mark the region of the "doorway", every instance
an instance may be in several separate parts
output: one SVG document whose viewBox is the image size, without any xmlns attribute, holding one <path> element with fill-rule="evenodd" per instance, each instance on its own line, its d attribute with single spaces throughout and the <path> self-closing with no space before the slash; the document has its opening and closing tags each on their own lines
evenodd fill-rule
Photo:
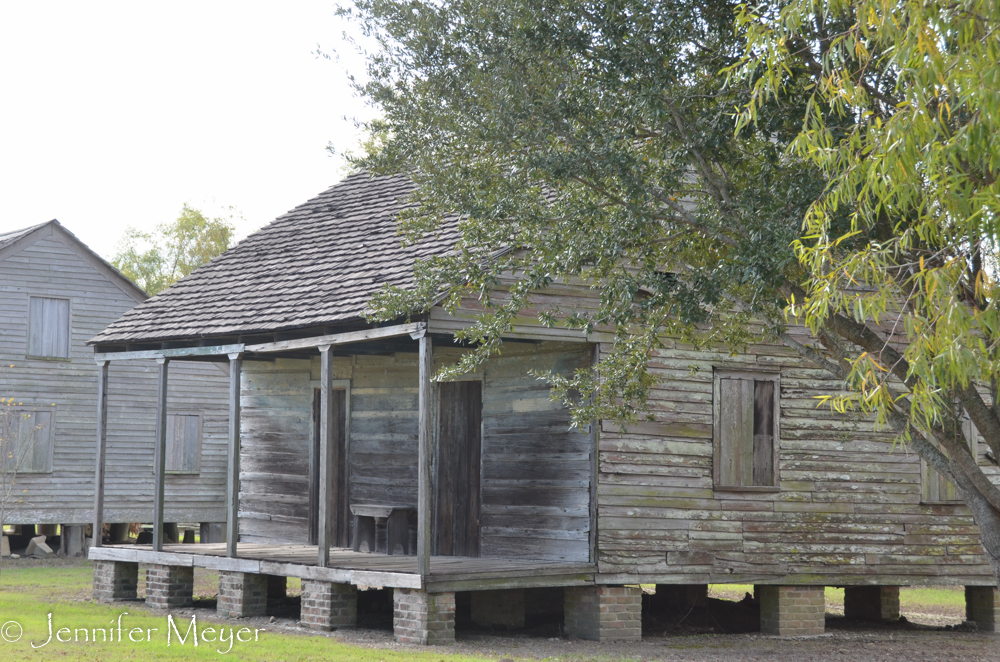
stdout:
<svg viewBox="0 0 1000 662">
<path fill-rule="evenodd" d="M 332 392 L 333 442 L 337 444 L 339 463 L 332 469 L 338 471 L 339 476 L 337 493 L 332 496 L 331 512 L 333 519 L 331 524 L 333 545 L 337 547 L 350 547 L 349 476 L 349 459 L 347 453 L 347 390 L 334 388 Z M 315 387 L 312 407 L 313 435 L 310 451 L 309 476 L 309 544 L 318 544 L 319 521 L 320 441 L 321 389 Z"/>
<path fill-rule="evenodd" d="M 441 383 L 439 389 L 438 446 L 437 469 L 436 518 L 437 528 L 436 543 L 437 555 L 476 557 L 480 556 L 481 464 L 482 426 L 482 381 L 458 381 Z"/>
</svg>

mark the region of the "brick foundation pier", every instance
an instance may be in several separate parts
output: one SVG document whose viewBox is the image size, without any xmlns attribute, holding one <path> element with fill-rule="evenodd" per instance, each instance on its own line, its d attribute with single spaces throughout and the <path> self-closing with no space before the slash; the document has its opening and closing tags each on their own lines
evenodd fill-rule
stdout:
<svg viewBox="0 0 1000 662">
<path fill-rule="evenodd" d="M 357 589 L 354 585 L 313 580 L 302 579 L 302 587 L 300 620 L 303 626 L 321 630 L 329 630 L 355 627 L 357 622 Z"/>
<path fill-rule="evenodd" d="M 138 568 L 138 563 L 132 562 L 106 561 L 94 561 L 93 598 L 97 602 L 131 601 L 137 600 Z"/>
<path fill-rule="evenodd" d="M 154 564 L 147 569 L 146 582 L 146 606 L 157 609 L 172 609 L 192 606 L 193 596 L 193 566 L 177 566 Z"/>
<path fill-rule="evenodd" d="M 219 616 L 230 618 L 243 618 L 266 615 L 266 611 L 268 591 L 268 575 L 227 571 L 219 571 L 219 590 L 217 604 L 217 612 Z"/>
<path fill-rule="evenodd" d="M 566 633 L 579 638 L 597 641 L 641 641 L 641 589 L 634 586 L 603 586 L 566 587 L 564 595 L 564 620 Z"/>
<path fill-rule="evenodd" d="M 977 622 L 979 631 L 990 632 L 1000 631 L 1000 593 L 996 587 L 988 586 L 965 586 L 966 608 L 966 620 Z"/>
<path fill-rule="evenodd" d="M 429 593 L 415 589 L 395 588 L 394 593 L 394 615 L 393 622 L 395 641 L 402 643 L 411 643 L 435 645 L 452 644 L 455 640 L 455 596 L 454 592 L 438 593 Z"/>
<path fill-rule="evenodd" d="M 817 635 L 825 632 L 825 586 L 781 586 L 759 585 L 756 589 L 756 594 L 760 602 L 761 633 L 789 636 Z"/>
<path fill-rule="evenodd" d="M 504 629 L 514 629 L 523 627 L 525 623 L 525 589 L 509 589 L 504 590 L 472 591 L 471 596 L 471 618 L 473 622 L 480 626 Z"/>
<path fill-rule="evenodd" d="M 899 620 L 900 613 L 899 586 L 847 586 L 845 590 L 845 617 L 850 620 L 855 620 L 877 622 Z"/>
</svg>

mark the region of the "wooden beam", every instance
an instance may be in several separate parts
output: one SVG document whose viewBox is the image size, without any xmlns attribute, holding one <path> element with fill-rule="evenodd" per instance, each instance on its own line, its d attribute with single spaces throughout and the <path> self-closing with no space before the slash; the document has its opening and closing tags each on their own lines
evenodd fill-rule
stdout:
<svg viewBox="0 0 1000 662">
<path fill-rule="evenodd" d="M 598 557 L 597 545 L 598 541 L 598 512 L 597 508 L 598 496 L 599 458 L 600 430 L 600 422 L 597 418 L 591 421 L 590 458 L 589 522 L 589 562 L 596 564 Z M 597 373 L 600 359 L 600 344 L 596 343 L 592 346 L 591 355 L 591 370 Z M 595 378 L 599 378 L 599 375 L 595 374 Z"/>
<path fill-rule="evenodd" d="M 155 430 L 154 461 L 153 530 L 153 549 L 161 552 L 163 544 L 163 523 L 165 480 L 167 400 L 168 358 L 159 358 L 158 391 Z"/>
<path fill-rule="evenodd" d="M 432 387 L 431 383 L 433 351 L 432 338 L 426 334 L 419 338 L 419 386 L 418 401 L 419 413 L 418 452 L 418 476 L 417 571 L 423 579 L 430 575 L 432 496 L 431 467 L 432 418 L 431 413 Z"/>
<path fill-rule="evenodd" d="M 300 349 L 315 348 L 322 346 L 330 346 L 383 338 L 396 337 L 421 333 L 426 329 L 426 323 L 419 322 L 392 326 L 374 328 L 328 335 L 250 345 L 245 346 L 245 351 L 257 353 L 277 352 Z"/>
<path fill-rule="evenodd" d="M 102 536 L 104 520 L 104 497 L 106 462 L 107 419 L 107 395 L 109 368 L 109 361 L 98 361 L 98 394 L 97 439 L 95 481 L 95 497 L 93 519 L 93 546 L 100 547 L 102 543 Z"/>
<path fill-rule="evenodd" d="M 98 362 L 105 361 L 131 360 L 192 357 L 199 356 L 206 356 L 227 355 L 244 351 L 244 344 L 227 345 L 206 347 L 189 347 L 168 349 L 122 352 L 95 353 L 95 358 Z"/>
<path fill-rule="evenodd" d="M 319 450 L 318 539 L 318 553 L 317 566 L 326 568 L 329 564 L 332 529 L 331 516 L 334 510 L 331 506 L 331 497 L 337 494 L 339 473 L 336 469 L 338 465 L 339 444 L 334 443 L 332 388 L 333 358 L 330 345 L 319 346 L 321 357 L 321 408 L 320 413 Z"/>
<path fill-rule="evenodd" d="M 229 354 L 230 366 L 229 432 L 227 455 L 227 486 L 226 531 L 227 557 L 237 558 L 237 546 L 239 535 L 239 488 L 240 464 L 241 388 L 241 369 L 242 359 L 239 353 Z"/>
</svg>

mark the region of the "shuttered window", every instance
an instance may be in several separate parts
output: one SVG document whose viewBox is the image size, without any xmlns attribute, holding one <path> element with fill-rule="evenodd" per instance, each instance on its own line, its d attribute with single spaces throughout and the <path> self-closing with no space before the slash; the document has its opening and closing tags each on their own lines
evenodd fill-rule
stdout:
<svg viewBox="0 0 1000 662">
<path fill-rule="evenodd" d="M 34 410 L 18 408 L 2 410 L 2 422 L 0 426 L 0 448 L 3 452 L 0 461 L 0 469 L 7 475 L 15 473 L 52 472 L 52 445 L 54 412 L 50 410 Z"/>
<path fill-rule="evenodd" d="M 33 357 L 52 358 L 70 358 L 70 299 L 29 297 L 28 355 Z"/>
<path fill-rule="evenodd" d="M 921 460 L 921 501 L 929 503 L 948 502 L 962 502 L 961 498 L 956 491 L 955 486 L 923 460 Z M 973 457 L 978 458 L 978 431 L 967 416 L 963 416 L 960 423 L 962 436 L 955 435 L 958 441 L 969 444 Z M 946 450 L 939 448 L 947 456 L 948 454 Z"/>
<path fill-rule="evenodd" d="M 774 487 L 778 485 L 777 466 L 778 427 L 777 422 L 779 388 L 777 375 L 742 373 L 735 374 L 717 373 L 715 380 L 715 413 L 714 430 L 715 452 L 715 484 L 720 487 Z"/>
<path fill-rule="evenodd" d="M 165 470 L 169 472 L 186 473 L 198 473 L 200 469 L 200 463 L 202 428 L 202 416 L 195 414 L 168 414 L 167 419 L 166 461 Z"/>
</svg>

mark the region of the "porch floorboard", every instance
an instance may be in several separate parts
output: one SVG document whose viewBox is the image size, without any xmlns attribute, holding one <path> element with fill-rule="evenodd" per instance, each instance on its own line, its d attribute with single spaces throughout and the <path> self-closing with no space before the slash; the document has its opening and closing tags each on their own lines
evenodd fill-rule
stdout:
<svg viewBox="0 0 1000 662">
<path fill-rule="evenodd" d="M 209 544 L 165 544 L 162 552 L 155 552 L 150 545 L 113 545 L 90 548 L 89 559 L 190 566 L 213 569 L 305 578 L 359 585 L 422 589 L 432 592 L 582 585 L 593 584 L 596 568 L 588 563 L 517 559 L 502 559 L 432 556 L 430 574 L 423 578 L 417 573 L 417 556 L 389 555 L 378 553 L 363 553 L 341 548 L 331 548 L 329 566 L 324 568 L 317 567 L 317 547 L 313 545 L 278 545 L 263 543 L 239 543 L 237 558 L 226 558 L 226 543 Z"/>
</svg>

